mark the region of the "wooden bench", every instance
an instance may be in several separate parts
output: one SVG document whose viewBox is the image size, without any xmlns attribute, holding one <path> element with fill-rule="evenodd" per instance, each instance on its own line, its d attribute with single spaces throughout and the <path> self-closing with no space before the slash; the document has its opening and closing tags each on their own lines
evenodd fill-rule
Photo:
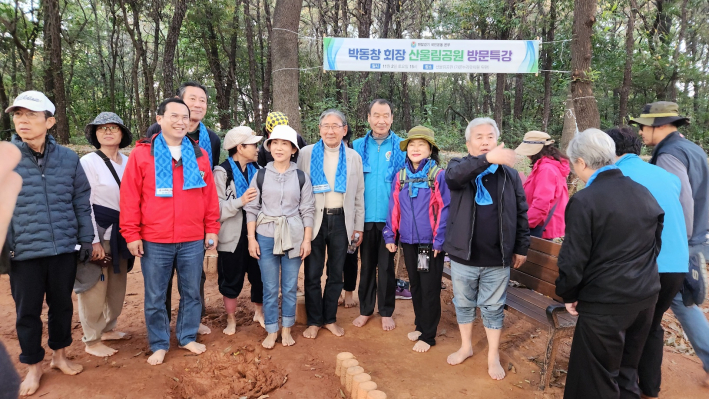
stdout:
<svg viewBox="0 0 709 399">
<path fill-rule="evenodd" d="M 555 281 L 558 276 L 557 259 L 561 245 L 531 236 L 531 243 L 526 262 L 518 269 L 511 268 L 510 273 L 510 279 L 522 284 L 528 288 L 516 287 L 508 287 L 506 304 L 505 308 L 509 311 L 522 316 L 538 327 L 547 329 L 549 336 L 544 360 L 540 372 L 540 390 L 545 390 L 549 386 L 550 375 L 553 371 L 559 339 L 572 336 L 577 318 L 566 311 L 562 299 L 555 295 Z M 450 279 L 450 269 L 446 267 L 443 274 Z"/>
</svg>

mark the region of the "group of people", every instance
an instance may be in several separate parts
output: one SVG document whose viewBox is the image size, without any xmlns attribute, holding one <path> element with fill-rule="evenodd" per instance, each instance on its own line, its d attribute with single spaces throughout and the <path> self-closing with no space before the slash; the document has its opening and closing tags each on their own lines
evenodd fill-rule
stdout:
<svg viewBox="0 0 709 399">
<path fill-rule="evenodd" d="M 144 310 L 152 365 L 162 364 L 170 347 L 171 286 L 175 270 L 180 297 L 176 328 L 178 346 L 199 355 L 207 350 L 196 337 L 211 331 L 200 322 L 205 311 L 203 258 L 207 249 L 218 251 L 218 285 L 227 315 L 226 335 L 235 334 L 237 301 L 248 273 L 255 320 L 267 331 L 262 347 L 274 348 L 280 332 L 282 346 L 293 346 L 299 271 L 304 262 L 304 291 L 307 326 L 302 336 L 313 340 L 323 328 L 340 337 L 346 332 L 336 319 L 343 289 L 345 306 L 353 306 L 359 270 L 359 315 L 352 323 L 361 328 L 373 317 L 376 304 L 384 332 L 395 328 L 394 312 L 397 287 L 394 257 L 400 245 L 409 277 L 416 327 L 408 336 L 416 352 L 426 352 L 434 345 L 441 314 L 441 285 L 445 256 L 450 257 L 454 306 L 462 340 L 460 349 L 447 358 L 453 366 L 472 356 L 473 322 L 479 307 L 488 343 L 488 374 L 498 381 L 506 376 L 498 353 L 510 270 L 525 264 L 531 236 L 563 240 L 556 289 L 570 313 L 579 316 L 571 353 L 565 398 L 658 397 L 662 356 L 662 314 L 672 306 L 709 373 L 709 324 L 684 289 L 690 256 L 705 249 L 709 224 L 709 172 L 703 150 L 678 134 L 676 128 L 687 122 L 672 103 L 653 103 L 636 120 L 645 144 L 656 146 L 650 165 L 639 159 L 640 139 L 628 128 L 580 131 L 563 154 L 546 132 L 530 131 L 516 150 L 504 148 L 496 122 L 486 117 L 472 120 L 464 131 L 468 154 L 441 167 L 434 130 L 416 125 L 404 139 L 391 130 L 395 107 L 385 99 L 372 100 L 368 109 L 369 132 L 354 141 L 345 114 L 335 108 L 324 111 L 319 118 L 320 141 L 308 146 L 281 112 L 269 112 L 262 137 L 245 125 L 230 129 L 222 140 L 202 123 L 209 102 L 206 88 L 197 82 L 184 82 L 176 96 L 159 104 L 156 121 L 127 157 L 118 151 L 132 143 L 134 137 L 117 114 L 104 111 L 85 127 L 86 138 L 98 150 L 81 158 L 46 134 L 55 122 L 53 105 L 41 92 L 23 92 L 5 112 L 11 113 L 17 133 L 11 141 L 23 152 L 17 171 L 25 179 L 9 229 L 10 279 L 16 310 L 21 362 L 30 366 L 19 393 L 29 396 L 39 388 L 43 360 L 41 311 L 45 295 L 49 311 L 49 347 L 53 350 L 52 365 L 67 374 L 81 373 L 82 367 L 66 358 L 65 348 L 71 344 L 72 289 L 77 293 L 86 353 L 105 358 L 117 352 L 104 342 L 131 337 L 115 329 L 125 296 L 127 273 L 139 257 L 145 285 Z M 566 180 L 571 166 L 587 187 L 569 199 Z M 513 169 L 518 155 L 529 157 L 533 168 L 527 177 Z M 229 154 L 220 164 L 221 147 Z"/>
</svg>

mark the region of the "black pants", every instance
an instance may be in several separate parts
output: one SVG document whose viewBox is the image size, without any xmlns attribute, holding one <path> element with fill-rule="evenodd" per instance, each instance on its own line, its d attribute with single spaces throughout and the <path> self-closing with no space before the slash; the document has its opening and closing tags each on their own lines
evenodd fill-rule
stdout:
<svg viewBox="0 0 709 399">
<path fill-rule="evenodd" d="M 429 272 L 420 272 L 417 270 L 418 250 L 418 246 L 414 244 L 409 244 L 401 243 L 403 251 L 405 263 L 409 278 L 410 288 L 415 316 L 415 321 L 416 331 L 422 332 L 418 340 L 423 341 L 432 346 L 435 345 L 435 340 L 437 329 L 441 316 L 441 303 L 440 299 L 442 275 L 443 271 L 445 254 L 441 253 L 431 259 L 429 266 Z"/>
<path fill-rule="evenodd" d="M 324 214 L 319 232 L 311 244 L 311 254 L 304 260 L 304 285 L 307 320 L 309 326 L 321 326 L 328 324 L 335 323 L 339 298 L 343 287 L 343 270 L 347 253 L 348 239 L 345 223 L 344 213 L 332 215 Z M 321 279 L 325 263 L 326 251 L 327 253 L 327 278 L 324 293 L 321 284 Z"/>
<path fill-rule="evenodd" d="M 656 397 L 659 395 L 661 382 L 661 368 L 663 356 L 664 340 L 664 331 L 661 324 L 662 318 L 664 314 L 669 308 L 674 298 L 682 287 L 686 273 L 660 273 L 660 279 L 661 287 L 647 339 L 642 354 L 638 368 L 639 380 L 639 385 L 643 394 L 650 397 Z"/>
<path fill-rule="evenodd" d="M 347 253 L 346 255 L 344 267 L 343 271 L 344 279 L 344 285 L 343 289 L 348 292 L 352 292 L 356 289 L 358 270 L 358 260 L 359 246 L 355 252 L 356 253 L 351 254 Z"/>
<path fill-rule="evenodd" d="M 218 284 L 220 293 L 228 298 L 237 298 L 242 290 L 244 282 L 245 274 L 248 273 L 248 278 L 251 285 L 251 302 L 258 303 L 263 303 L 263 285 L 258 260 L 250 256 L 248 249 L 248 241 L 246 234 L 242 235 L 234 252 L 218 252 Z"/>
<path fill-rule="evenodd" d="M 42 345 L 43 324 L 41 319 L 42 307 L 46 294 L 46 302 L 48 306 L 48 346 L 53 350 L 58 350 L 69 346 L 72 342 L 71 330 L 73 310 L 72 293 L 77 267 L 77 256 L 75 252 L 65 254 L 22 261 L 11 261 L 10 282 L 12 295 L 15 302 L 17 315 L 16 328 L 21 349 L 20 362 L 27 364 L 35 364 L 40 362 L 44 359 L 45 351 Z"/>
<path fill-rule="evenodd" d="M 166 295 L 166 300 L 165 304 L 168 316 L 168 320 L 171 320 L 172 307 L 171 306 L 171 298 L 173 282 L 176 266 L 176 259 L 173 263 L 173 266 L 170 278 L 168 284 Z M 202 269 L 200 288 L 200 294 L 202 305 L 202 317 L 206 316 L 205 296 L 204 292 L 204 288 L 206 280 L 206 273 Z"/>
<path fill-rule="evenodd" d="M 649 331 L 655 306 L 631 314 L 611 315 L 601 315 L 581 313 L 576 326 L 571 348 L 564 399 L 613 399 L 640 398 L 637 369 L 645 342 Z"/>
<path fill-rule="evenodd" d="M 394 265 L 394 253 L 389 252 L 386 248 L 382 233 L 384 223 L 366 223 L 362 244 L 360 248 L 360 258 L 361 262 L 360 281 L 358 293 L 360 302 L 360 315 L 371 316 L 374 312 L 374 306 L 378 299 L 379 314 L 383 317 L 391 317 L 394 311 L 396 283 Z"/>
</svg>

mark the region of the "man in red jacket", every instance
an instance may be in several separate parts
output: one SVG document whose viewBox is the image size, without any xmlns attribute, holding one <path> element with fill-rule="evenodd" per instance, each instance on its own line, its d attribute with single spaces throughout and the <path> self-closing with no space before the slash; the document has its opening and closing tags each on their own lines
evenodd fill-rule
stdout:
<svg viewBox="0 0 709 399">
<path fill-rule="evenodd" d="M 183 101 L 177 98 L 171 98 L 162 102 L 158 108 L 156 119 L 162 131 L 150 139 L 138 143 L 129 158 L 122 181 L 120 204 L 121 211 L 120 228 L 132 254 L 140 259 L 145 288 L 145 315 L 150 348 L 153 353 L 147 361 L 152 365 L 161 364 L 169 347 L 170 328 L 166 310 L 164 306 L 168 282 L 175 261 L 179 281 L 180 301 L 176 330 L 179 346 L 199 355 L 206 350 L 205 345 L 195 342 L 201 315 L 199 285 L 205 248 L 216 248 L 219 229 L 219 206 L 209 158 L 197 143 L 186 137 L 190 111 Z"/>
</svg>

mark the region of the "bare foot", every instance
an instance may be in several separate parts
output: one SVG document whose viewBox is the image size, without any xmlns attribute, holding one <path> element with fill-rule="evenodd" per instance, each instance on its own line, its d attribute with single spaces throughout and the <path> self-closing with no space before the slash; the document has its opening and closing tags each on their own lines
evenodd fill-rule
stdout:
<svg viewBox="0 0 709 399">
<path fill-rule="evenodd" d="M 345 302 L 344 293 L 347 291 L 343 291 L 343 292 L 339 298 L 338 301 L 338 306 L 342 306 Z"/>
<path fill-rule="evenodd" d="M 372 316 L 368 316 L 360 315 L 353 321 L 353 325 L 354 325 L 357 327 L 363 327 L 368 321 L 371 317 Z"/>
<path fill-rule="evenodd" d="M 431 346 L 425 342 L 420 340 L 414 345 L 413 350 L 420 353 L 427 352 L 430 348 Z"/>
<path fill-rule="evenodd" d="M 167 351 L 165 350 L 156 350 L 147 360 L 147 362 L 151 365 L 158 365 L 163 363 L 165 355 L 166 355 Z"/>
<path fill-rule="evenodd" d="M 709 373 L 708 371 L 706 377 L 703 382 L 704 387 L 709 388 Z"/>
<path fill-rule="evenodd" d="M 396 325 L 392 317 L 382 317 L 382 327 L 384 331 L 390 331 L 394 329 L 395 329 Z"/>
<path fill-rule="evenodd" d="M 20 390 L 19 392 L 20 396 L 28 396 L 34 394 L 38 389 L 40 385 L 40 380 L 43 373 L 41 363 L 37 363 L 32 365 L 29 365 L 29 369 L 27 374 L 20 386 Z"/>
<path fill-rule="evenodd" d="M 180 346 L 180 348 L 186 349 L 193 353 L 198 355 L 204 353 L 206 350 L 206 346 L 203 344 L 199 343 L 195 341 L 193 341 L 183 346 Z"/>
<path fill-rule="evenodd" d="M 410 341 L 416 342 L 422 333 L 418 331 L 409 332 L 407 336 Z"/>
<path fill-rule="evenodd" d="M 265 329 L 265 321 L 262 304 L 258 304 L 254 306 L 256 307 L 255 308 L 253 320 L 254 321 L 258 322 L 261 326 L 261 327 Z"/>
<path fill-rule="evenodd" d="M 291 328 L 285 327 L 284 328 L 283 326 L 281 335 L 282 337 L 282 345 L 285 346 L 292 346 L 295 344 L 295 340 L 293 338 L 291 334 Z"/>
<path fill-rule="evenodd" d="M 127 340 L 131 338 L 131 335 L 123 332 L 112 331 L 108 331 L 110 332 L 103 333 L 101 337 L 102 342 L 103 341 L 116 340 Z"/>
<path fill-rule="evenodd" d="M 267 335 L 267 336 L 262 343 L 262 346 L 267 349 L 272 349 L 274 346 L 278 335 L 277 331 L 276 333 L 271 333 Z"/>
<path fill-rule="evenodd" d="M 233 314 L 228 314 L 227 317 L 227 325 L 223 332 L 226 335 L 231 335 L 235 334 L 236 326 L 236 322 L 235 315 Z"/>
<path fill-rule="evenodd" d="M 58 369 L 67 375 L 75 375 L 81 373 L 83 369 L 83 366 L 79 364 L 71 362 L 66 356 L 65 349 L 60 349 L 53 352 L 52 360 L 50 366 L 52 368 Z"/>
<path fill-rule="evenodd" d="M 345 332 L 344 328 L 343 328 L 338 325 L 334 323 L 330 323 L 332 324 L 328 324 L 324 325 L 324 329 L 325 328 L 331 332 L 336 336 L 340 337 L 344 335 L 346 333 Z"/>
<path fill-rule="evenodd" d="M 358 305 L 358 303 L 356 299 L 354 299 L 354 297 L 353 292 L 347 291 L 345 291 L 344 298 L 344 302 L 345 308 L 352 308 Z"/>
<path fill-rule="evenodd" d="M 320 327 L 316 326 L 309 326 L 303 333 L 303 337 L 310 339 L 315 339 L 317 336 L 320 329 Z"/>
<path fill-rule="evenodd" d="M 461 347 L 458 351 L 448 356 L 447 363 L 451 365 L 456 365 L 461 363 L 465 360 L 473 355 L 472 347 L 466 348 Z"/>
<path fill-rule="evenodd" d="M 86 345 L 84 351 L 94 356 L 101 357 L 106 357 L 114 355 L 118 351 L 105 345 L 100 342 L 92 345 Z"/>
<path fill-rule="evenodd" d="M 492 359 L 488 358 L 488 372 L 491 378 L 495 380 L 502 380 L 505 376 L 505 372 L 500 363 L 499 355 L 495 355 Z"/>
<path fill-rule="evenodd" d="M 205 325 L 200 323 L 197 334 L 198 333 L 200 335 L 206 335 L 211 333 L 211 329 Z"/>
</svg>

